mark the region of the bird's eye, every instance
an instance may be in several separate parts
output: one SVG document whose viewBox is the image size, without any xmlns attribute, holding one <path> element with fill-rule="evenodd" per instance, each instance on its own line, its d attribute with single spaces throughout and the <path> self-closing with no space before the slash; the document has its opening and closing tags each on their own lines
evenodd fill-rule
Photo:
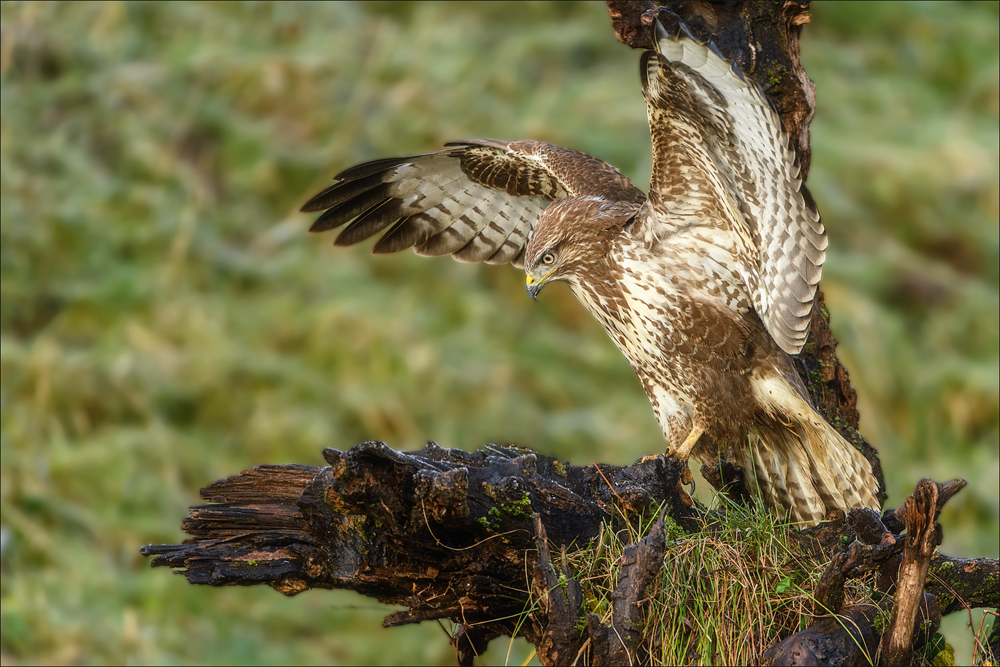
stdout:
<svg viewBox="0 0 1000 667">
<path fill-rule="evenodd" d="M 556 258 L 554 254 L 550 252 L 546 252 L 541 259 L 542 263 L 546 265 L 550 265 L 554 263 Z"/>
</svg>

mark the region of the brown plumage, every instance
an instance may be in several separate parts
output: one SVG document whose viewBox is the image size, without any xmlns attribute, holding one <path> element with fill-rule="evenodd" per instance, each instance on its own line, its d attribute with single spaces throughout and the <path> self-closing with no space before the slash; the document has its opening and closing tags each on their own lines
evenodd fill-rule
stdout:
<svg viewBox="0 0 1000 667">
<path fill-rule="evenodd" d="M 375 161 L 341 172 L 337 183 L 312 199 L 302 210 L 325 211 L 311 228 L 318 232 L 351 222 L 337 238 L 337 245 L 353 244 L 389 228 L 375 245 L 374 252 L 394 252 L 411 246 L 422 255 L 452 254 L 457 260 L 524 265 L 528 293 L 534 298 L 546 283 L 564 280 L 632 364 L 648 396 L 673 455 L 709 461 L 720 455 L 708 443 L 726 445 L 764 500 L 801 523 L 819 522 L 829 510 L 879 506 L 869 462 L 816 413 L 789 357 L 804 346 L 812 304 L 825 256 L 826 234 L 816 208 L 799 178 L 798 163 L 779 119 L 760 90 L 723 59 L 712 44 L 699 44 L 680 24 L 671 36 L 656 22 L 657 51 L 643 54 L 641 70 L 653 142 L 653 172 L 648 200 L 622 173 L 596 158 L 540 142 L 509 142 L 483 139 L 453 143 L 434 153 Z"/>
<path fill-rule="evenodd" d="M 310 231 L 325 231 L 351 222 L 337 238 L 336 245 L 350 245 L 366 239 L 393 225 L 374 246 L 374 253 L 390 253 L 413 247 L 419 255 L 434 256 L 452 254 L 457 260 L 497 264 L 512 263 L 520 268 L 524 249 L 544 209 L 555 199 L 600 193 L 611 200 L 642 203 L 646 196 L 615 168 L 589 155 L 537 141 L 512 142 L 489 139 L 449 142 L 444 150 L 426 154 L 373 161 L 347 169 L 335 177 L 338 182 L 304 204 L 302 211 L 325 211 L 312 226 Z"/>
</svg>

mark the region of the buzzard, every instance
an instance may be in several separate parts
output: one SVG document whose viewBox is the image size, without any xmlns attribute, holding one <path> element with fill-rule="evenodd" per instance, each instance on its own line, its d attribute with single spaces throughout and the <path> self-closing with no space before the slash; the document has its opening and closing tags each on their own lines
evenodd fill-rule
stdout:
<svg viewBox="0 0 1000 667">
<path fill-rule="evenodd" d="M 334 184 L 304 204 L 303 212 L 323 211 L 310 230 L 325 231 L 347 224 L 334 243 L 346 247 L 385 231 L 374 245 L 374 253 L 393 253 L 411 247 L 422 256 L 450 255 L 465 262 L 510 263 L 525 270 L 527 293 L 533 298 L 550 282 L 564 281 L 628 359 L 640 379 L 669 445 L 667 455 L 713 461 L 724 442 L 764 502 L 802 523 L 818 522 L 829 510 L 879 506 L 870 463 L 817 413 L 789 358 L 803 348 L 828 240 L 815 204 L 803 184 L 796 156 L 779 117 L 760 89 L 726 61 L 712 42 L 701 43 L 680 23 L 669 33 L 655 20 L 654 50 L 643 53 L 640 69 L 653 146 L 653 170 L 648 198 L 614 167 L 594 157 L 542 142 L 481 139 L 453 142 L 433 153 L 372 161 L 340 172 Z"/>
</svg>

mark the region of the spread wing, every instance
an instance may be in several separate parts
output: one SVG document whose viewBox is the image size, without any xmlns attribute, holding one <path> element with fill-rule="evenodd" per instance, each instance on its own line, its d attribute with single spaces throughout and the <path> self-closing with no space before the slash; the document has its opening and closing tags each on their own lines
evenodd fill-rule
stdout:
<svg viewBox="0 0 1000 667">
<path fill-rule="evenodd" d="M 511 142 L 487 139 L 446 143 L 446 149 L 421 155 L 376 160 L 347 169 L 334 177 L 338 181 L 303 205 L 303 212 L 325 211 L 311 227 L 311 231 L 326 231 L 351 222 L 337 237 L 336 245 L 351 245 L 369 238 L 388 228 L 372 249 L 376 253 L 390 253 L 413 247 L 418 255 L 435 256 L 449 254 L 461 261 L 500 264 L 511 262 L 521 268 L 524 250 L 543 211 L 555 199 L 573 196 L 601 196 L 610 201 L 642 202 L 645 198 L 629 179 L 612 166 L 592 156 L 538 141 Z"/>
<path fill-rule="evenodd" d="M 811 312 L 827 244 L 825 230 L 813 200 L 803 184 L 796 155 L 779 117 L 758 86 L 746 79 L 734 65 L 730 65 L 712 43 L 700 44 L 679 21 L 671 35 L 656 21 L 656 52 L 646 52 L 642 61 L 643 88 L 647 103 L 654 149 L 650 204 L 656 215 L 648 216 L 646 233 L 656 237 L 687 226 L 720 226 L 730 233 L 740 272 L 753 299 L 755 308 L 774 340 L 788 353 L 797 354 L 805 344 Z"/>
</svg>

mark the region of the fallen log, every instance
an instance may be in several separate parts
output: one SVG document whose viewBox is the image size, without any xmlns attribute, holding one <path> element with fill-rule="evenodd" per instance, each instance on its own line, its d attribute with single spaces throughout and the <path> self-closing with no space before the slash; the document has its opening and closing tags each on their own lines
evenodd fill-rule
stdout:
<svg viewBox="0 0 1000 667">
<path fill-rule="evenodd" d="M 193 507 L 182 528 L 194 538 L 181 545 L 146 547 L 142 553 L 155 556 L 152 565 L 180 568 L 191 583 L 219 586 L 267 584 L 289 596 L 310 588 L 343 588 L 357 591 L 387 603 L 405 605 L 411 610 L 388 616 L 386 627 L 437 618 L 457 618 L 468 624 L 510 616 L 499 628 L 509 635 L 528 598 L 524 553 L 536 551 L 535 513 L 549 539 L 566 546 L 584 543 L 598 535 L 603 523 L 618 526 L 659 510 L 663 504 L 679 524 L 695 527 L 687 495 L 677 488 L 683 463 L 659 457 L 627 467 L 593 465 L 583 469 L 515 447 L 494 447 L 472 454 L 428 444 L 421 452 L 400 453 L 379 442 L 367 442 L 344 453 L 329 448 L 323 453 L 330 466 L 259 466 L 204 488 L 201 497 L 215 504 Z"/>
<path fill-rule="evenodd" d="M 385 627 L 448 618 L 460 626 L 453 640 L 465 665 L 497 636 L 521 634 L 537 647 L 543 664 L 564 664 L 580 657 L 584 664 L 649 664 L 651 640 L 644 618 L 648 587 L 664 572 L 664 550 L 699 533 L 711 533 L 726 514 L 696 508 L 681 485 L 683 464 L 671 458 L 651 457 L 627 467 L 594 465 L 580 468 L 518 447 L 493 447 L 472 454 L 431 444 L 418 452 L 398 452 L 379 442 L 367 442 L 346 451 L 325 450 L 326 467 L 294 465 L 261 466 L 205 487 L 201 496 L 212 504 L 192 507 L 182 526 L 191 537 L 184 544 L 147 546 L 141 553 L 154 557 L 151 565 L 177 568 L 191 583 L 217 586 L 266 584 L 288 596 L 313 588 L 344 588 L 408 609 L 387 615 Z M 893 586 L 899 600 L 915 591 L 928 600 L 912 619 L 896 611 L 894 623 L 876 623 L 889 607 L 875 603 L 842 609 L 845 582 L 876 570 L 904 550 L 908 538 L 885 529 L 875 512 L 854 509 L 849 514 L 800 532 L 785 526 L 796 557 L 788 562 L 790 573 L 807 561 L 821 576 L 815 592 L 815 617 L 837 615 L 785 640 L 763 658 L 771 661 L 795 652 L 816 655 L 818 642 L 845 647 L 858 643 L 855 634 L 842 634 L 844 626 L 857 625 L 869 655 L 904 622 L 913 636 L 910 649 L 922 646 L 935 633 L 941 614 L 932 594 L 882 578 L 887 600 Z M 604 536 L 619 533 L 640 536 L 615 559 L 618 581 L 602 614 L 585 600 L 577 572 L 566 564 L 567 554 L 591 548 Z M 996 607 L 998 563 L 980 558 L 970 567 L 940 567 L 956 560 L 935 554 L 927 566 L 945 572 L 937 585 L 977 593 L 962 605 Z M 935 535 L 942 533 L 935 521 L 946 494 L 940 493 L 928 516 Z M 858 654 L 845 652 L 841 661 L 824 664 L 854 664 Z M 878 544 L 866 544 L 875 532 L 880 533 Z M 551 556 L 555 545 L 562 558 Z"/>
</svg>

